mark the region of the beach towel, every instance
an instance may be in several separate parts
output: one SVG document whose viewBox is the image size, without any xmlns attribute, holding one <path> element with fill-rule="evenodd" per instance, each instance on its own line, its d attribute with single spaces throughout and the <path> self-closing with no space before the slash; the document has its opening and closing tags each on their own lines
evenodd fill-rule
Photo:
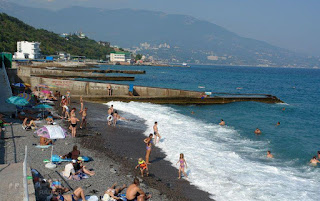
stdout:
<svg viewBox="0 0 320 201">
<path fill-rule="evenodd" d="M 51 161 L 54 163 L 69 162 L 73 161 L 72 160 L 71 158 L 67 158 L 63 159 L 58 155 L 52 155 Z M 90 161 L 90 158 L 86 156 L 81 156 L 83 160 L 84 158 L 84 162 L 86 162 Z"/>
<path fill-rule="evenodd" d="M 44 149 L 51 147 L 53 145 L 37 145 L 34 147 Z"/>
<path fill-rule="evenodd" d="M 91 195 L 89 196 L 85 196 L 85 199 L 88 201 L 98 201 L 99 200 L 97 196 L 95 195 Z M 82 201 L 82 199 L 77 200 L 80 201 Z"/>
</svg>

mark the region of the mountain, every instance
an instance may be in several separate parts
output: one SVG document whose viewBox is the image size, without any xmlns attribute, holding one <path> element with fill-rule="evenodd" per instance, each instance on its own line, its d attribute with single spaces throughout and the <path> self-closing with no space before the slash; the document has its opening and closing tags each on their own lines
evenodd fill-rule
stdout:
<svg viewBox="0 0 320 201">
<path fill-rule="evenodd" d="M 0 50 L 13 53 L 16 52 L 17 41 L 36 41 L 41 42 L 40 46 L 41 50 L 44 55 L 56 55 L 56 52 L 60 51 L 64 51 L 69 53 L 72 55 L 79 55 L 94 59 L 105 59 L 106 55 L 110 53 L 114 49 L 99 45 L 96 41 L 86 38 L 81 39 L 76 35 L 71 35 L 64 38 L 59 35 L 49 31 L 42 29 L 35 29 L 34 27 L 30 26 L 15 18 L 3 13 L 0 13 Z"/>
<path fill-rule="evenodd" d="M 307 67 L 320 66 L 319 58 L 309 57 L 292 52 L 285 49 L 273 46 L 265 42 L 247 38 L 241 37 L 215 24 L 184 15 L 174 15 L 161 12 L 128 9 L 112 10 L 96 8 L 91 8 L 73 7 L 55 11 L 37 8 L 33 8 L 25 7 L 10 3 L 6 1 L 0 0 L 0 11 L 17 17 L 38 28 L 44 28 L 59 33 L 66 33 L 80 31 L 85 33 L 96 40 L 109 41 L 113 44 L 133 49 L 133 46 L 139 52 L 170 62 L 208 63 L 217 64 L 246 65 L 292 66 Z M 148 47 L 141 47 L 140 44 L 146 42 Z M 165 43 L 169 44 L 170 48 L 161 46 Z"/>
</svg>

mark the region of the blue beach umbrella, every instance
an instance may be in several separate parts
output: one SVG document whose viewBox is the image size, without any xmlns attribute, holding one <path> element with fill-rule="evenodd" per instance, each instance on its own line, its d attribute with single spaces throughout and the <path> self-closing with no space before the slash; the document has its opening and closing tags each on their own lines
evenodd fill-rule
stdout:
<svg viewBox="0 0 320 201">
<path fill-rule="evenodd" d="M 41 105 L 34 106 L 34 108 L 39 109 L 52 109 L 53 107 L 49 105 L 45 104 L 39 104 Z"/>
<path fill-rule="evenodd" d="M 45 104 L 40 104 L 36 106 L 33 107 L 37 109 L 42 109 L 43 114 L 42 112 L 42 118 L 44 118 L 44 113 L 46 109 L 50 109 L 54 108 L 49 105 Z"/>
<path fill-rule="evenodd" d="M 30 103 L 25 99 L 21 97 L 15 96 L 13 96 L 9 98 L 5 101 L 8 103 L 18 106 L 25 106 Z"/>
<path fill-rule="evenodd" d="M 22 88 L 26 87 L 25 84 L 21 83 L 16 83 L 12 85 L 16 87 L 22 87 L 20 88 L 24 87 Z"/>
</svg>

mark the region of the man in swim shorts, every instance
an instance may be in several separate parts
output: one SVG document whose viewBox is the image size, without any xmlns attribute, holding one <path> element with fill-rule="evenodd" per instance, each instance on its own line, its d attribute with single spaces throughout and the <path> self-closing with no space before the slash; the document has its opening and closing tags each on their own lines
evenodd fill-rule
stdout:
<svg viewBox="0 0 320 201">
<path fill-rule="evenodd" d="M 153 127 L 155 140 L 154 144 L 158 143 L 160 141 L 161 137 L 158 131 L 158 126 L 157 128 L 158 123 L 156 121 Z M 157 136 L 159 138 L 157 142 Z"/>
<path fill-rule="evenodd" d="M 127 188 L 126 195 L 127 201 L 144 201 L 152 197 L 150 196 L 152 195 L 148 195 L 148 196 L 141 190 L 139 186 L 140 184 L 139 180 L 136 178 L 135 178 L 132 184 Z"/>
</svg>

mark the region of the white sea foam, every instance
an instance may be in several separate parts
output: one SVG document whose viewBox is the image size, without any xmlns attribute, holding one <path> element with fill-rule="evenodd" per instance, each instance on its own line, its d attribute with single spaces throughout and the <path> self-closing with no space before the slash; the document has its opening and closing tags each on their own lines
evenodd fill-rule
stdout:
<svg viewBox="0 0 320 201">
<path fill-rule="evenodd" d="M 210 193 L 212 198 L 219 201 L 224 200 L 299 200 L 320 200 L 319 188 L 320 184 L 319 180 L 320 168 L 314 168 L 307 166 L 301 170 L 296 169 L 290 166 L 290 161 L 284 161 L 285 166 L 275 159 L 268 160 L 264 158 L 269 142 L 251 141 L 241 137 L 235 129 L 230 127 L 222 127 L 218 125 L 207 123 L 195 118 L 183 115 L 171 108 L 166 106 L 146 103 L 140 103 L 132 102 L 128 103 L 118 102 L 109 102 L 108 105 L 114 104 L 114 108 L 134 114 L 139 117 L 146 120 L 147 129 L 144 134 L 147 135 L 152 132 L 152 127 L 155 121 L 158 121 L 159 132 L 164 140 L 157 145 L 168 155 L 165 159 L 172 163 L 175 168 L 180 153 L 184 153 L 188 166 L 187 173 L 189 176 L 189 181 L 201 189 Z"/>
</svg>

